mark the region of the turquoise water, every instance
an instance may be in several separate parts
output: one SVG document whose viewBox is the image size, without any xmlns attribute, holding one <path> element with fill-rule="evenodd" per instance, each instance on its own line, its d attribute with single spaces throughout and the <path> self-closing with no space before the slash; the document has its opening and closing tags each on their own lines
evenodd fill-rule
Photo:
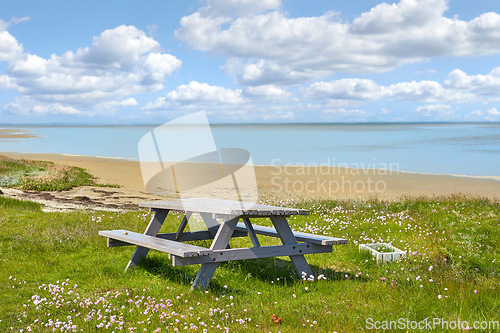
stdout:
<svg viewBox="0 0 500 333">
<path fill-rule="evenodd" d="M 404 171 L 443 174 L 455 174 L 493 176 L 500 176 L 500 124 L 284 124 L 262 125 L 211 125 L 217 147 L 232 147 L 247 149 L 251 154 L 254 164 L 277 165 L 289 164 L 308 165 L 336 165 L 359 168 L 389 168 Z M 137 144 L 142 136 L 156 126 L 22 126 L 12 127 L 28 129 L 28 133 L 39 135 L 35 138 L 0 140 L 0 151 L 31 153 L 57 153 L 125 158 L 134 160 L 138 159 Z"/>
</svg>

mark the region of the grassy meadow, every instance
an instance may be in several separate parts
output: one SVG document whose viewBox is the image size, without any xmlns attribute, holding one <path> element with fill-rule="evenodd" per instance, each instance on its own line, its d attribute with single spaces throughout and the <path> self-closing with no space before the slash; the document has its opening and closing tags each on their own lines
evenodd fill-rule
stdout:
<svg viewBox="0 0 500 333">
<path fill-rule="evenodd" d="M 62 165 L 44 161 L 34 161 L 19 159 L 12 159 L 0 154 L 0 187 L 9 188 L 13 188 L 21 190 L 48 191 L 62 191 L 71 189 L 80 186 L 91 186 L 118 187 L 118 185 L 101 184 L 97 183 L 95 177 L 90 174 L 85 170 L 78 167 Z"/>
<path fill-rule="evenodd" d="M 106 248 L 106 239 L 98 236 L 98 230 L 123 229 L 142 232 L 152 215 L 146 211 L 103 212 L 93 211 L 58 212 L 44 213 L 37 204 L 0 197 L 0 332 L 70 332 L 117 331 L 134 332 L 199 331 L 312 332 L 356 332 L 382 329 L 384 322 L 395 321 L 411 326 L 438 318 L 447 322 L 467 321 L 471 328 L 475 321 L 500 321 L 500 204 L 486 200 L 457 198 L 411 199 L 394 202 L 365 201 L 277 202 L 273 204 L 310 209 L 311 215 L 290 218 L 290 223 L 295 230 L 348 238 L 349 245 L 333 246 L 333 253 L 307 255 L 308 260 L 315 274 L 314 281 L 303 280 L 297 277 L 288 258 L 261 259 L 220 264 L 208 291 L 191 291 L 190 286 L 200 266 L 172 267 L 166 254 L 152 251 L 140 267 L 124 274 L 124 269 L 133 251 L 132 247 Z M 402 261 L 378 265 L 369 254 L 358 252 L 358 243 L 388 242 L 410 254 Z M 169 214 L 161 232 L 175 232 L 182 216 Z M 231 240 L 233 246 L 252 246 L 248 237 Z M 262 245 L 277 244 L 277 239 L 259 236 Z M 495 331 L 494 323 L 486 323 L 490 327 L 478 331 Z M 259 224 L 270 225 L 270 221 L 263 220 Z M 208 245 L 207 241 L 199 241 L 199 245 Z"/>
</svg>

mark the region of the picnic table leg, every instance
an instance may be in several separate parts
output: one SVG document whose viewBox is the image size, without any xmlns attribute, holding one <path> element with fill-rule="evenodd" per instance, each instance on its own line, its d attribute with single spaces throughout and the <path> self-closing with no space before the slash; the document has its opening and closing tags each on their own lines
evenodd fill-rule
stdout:
<svg viewBox="0 0 500 333">
<path fill-rule="evenodd" d="M 208 230 L 213 239 L 217 233 L 220 226 L 216 219 L 213 218 L 212 214 L 208 213 L 200 213 L 201 216 Z"/>
<path fill-rule="evenodd" d="M 227 246 L 236 227 L 239 218 L 235 218 L 228 221 L 221 223 L 216 234 L 213 242 L 210 249 L 215 250 L 226 249 Z M 199 290 L 203 290 L 207 288 L 214 274 L 217 267 L 219 263 L 215 262 L 213 263 L 208 263 L 202 264 L 198 273 L 195 279 L 191 289 Z"/>
<path fill-rule="evenodd" d="M 167 210 L 156 210 L 154 216 L 152 217 L 150 222 L 144 233 L 146 235 L 153 236 L 157 236 L 158 233 L 169 211 Z M 143 258 L 145 258 L 149 251 L 149 249 L 141 246 L 137 246 L 125 270 L 132 268 L 138 265 Z"/>
<path fill-rule="evenodd" d="M 254 246 L 255 247 L 259 247 L 261 246 L 259 241 L 257 237 L 253 227 L 249 218 L 243 218 L 245 226 L 247 230 L 247 232 Z"/>
<path fill-rule="evenodd" d="M 294 245 L 298 244 L 298 243 L 285 217 L 281 216 L 272 216 L 271 219 L 276 230 L 284 245 Z M 308 278 L 311 274 L 312 276 L 312 271 L 304 256 L 305 255 L 292 255 L 294 256 L 289 256 L 299 277 L 303 278 L 303 273 L 304 271 L 307 275 Z"/>
<path fill-rule="evenodd" d="M 208 230 L 208 231 L 212 238 L 216 238 L 215 237 L 218 231 L 220 225 L 214 217 L 213 219 L 213 215 L 209 213 L 200 213 L 205 224 Z M 229 244 L 228 243 L 226 248 L 231 248 Z"/>
<path fill-rule="evenodd" d="M 176 233 L 176 235 L 175 240 L 178 241 L 182 235 L 187 224 L 192 214 L 192 212 L 186 211 L 180 226 L 179 227 Z"/>
</svg>

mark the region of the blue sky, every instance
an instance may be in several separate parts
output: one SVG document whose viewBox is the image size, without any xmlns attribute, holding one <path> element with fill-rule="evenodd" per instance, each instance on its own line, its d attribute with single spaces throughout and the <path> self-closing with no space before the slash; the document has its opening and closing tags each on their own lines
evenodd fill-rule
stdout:
<svg viewBox="0 0 500 333">
<path fill-rule="evenodd" d="M 222 0 L 200 1 L 48 1 L 18 0 L 3 3 L 0 15 L 0 123 L 101 124 L 160 123 L 191 112 L 205 110 L 213 123 L 307 122 L 500 121 L 500 2 L 496 0 L 403 0 L 393 3 L 370 0 L 360 1 Z"/>
</svg>

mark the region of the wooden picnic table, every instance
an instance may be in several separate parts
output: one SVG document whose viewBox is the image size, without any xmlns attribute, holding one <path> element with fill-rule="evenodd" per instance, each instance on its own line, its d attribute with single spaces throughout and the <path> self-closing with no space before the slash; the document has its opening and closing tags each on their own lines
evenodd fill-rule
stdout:
<svg viewBox="0 0 500 333">
<path fill-rule="evenodd" d="M 173 265 L 177 266 L 202 264 L 192 286 L 193 289 L 207 289 L 219 262 L 283 256 L 289 256 L 297 273 L 301 278 L 306 274 L 308 278 L 312 272 L 304 256 L 306 254 L 332 252 L 332 245 L 347 244 L 345 239 L 292 231 L 288 223 L 287 218 L 293 215 L 309 215 L 309 211 L 302 209 L 297 209 L 250 203 L 217 199 L 198 198 L 163 201 L 154 201 L 139 203 L 140 207 L 148 208 L 155 213 L 143 234 L 124 230 L 98 231 L 100 235 L 108 238 L 108 247 L 137 245 L 126 269 L 137 266 L 151 249 L 168 253 Z M 184 216 L 176 233 L 158 233 L 167 215 L 171 211 L 184 211 Z M 183 232 L 192 213 L 199 213 L 208 230 Z M 229 248 L 229 242 L 232 237 L 241 237 L 249 235 L 254 247 L 240 248 Z M 270 246 L 261 246 L 256 234 L 280 238 L 284 245 Z M 213 239 L 212 245 L 208 248 L 182 243 L 186 241 L 202 240 Z M 270 218 L 274 227 L 265 227 L 253 224 L 251 219 Z M 221 220 L 220 224 L 217 219 Z"/>
</svg>

